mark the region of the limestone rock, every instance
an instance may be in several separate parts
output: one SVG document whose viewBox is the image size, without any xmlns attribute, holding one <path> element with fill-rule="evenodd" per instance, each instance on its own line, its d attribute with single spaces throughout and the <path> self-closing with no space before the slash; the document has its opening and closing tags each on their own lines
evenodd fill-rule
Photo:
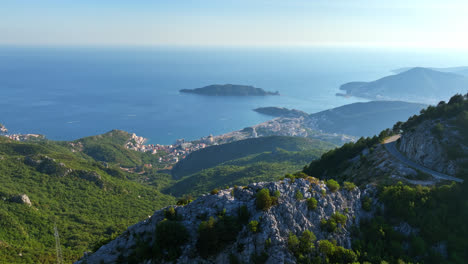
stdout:
<svg viewBox="0 0 468 264">
<path fill-rule="evenodd" d="M 21 204 L 25 204 L 29 206 L 32 206 L 32 204 L 29 198 L 26 194 L 22 194 L 15 196 L 10 199 L 11 202 L 19 203 Z"/>
<path fill-rule="evenodd" d="M 364 215 L 368 214 L 361 209 L 361 192 L 358 187 L 351 191 L 343 189 L 336 192 L 330 192 L 324 182 L 313 179 L 296 179 L 293 183 L 289 178 L 283 181 L 254 183 L 242 188 L 232 188 L 220 191 L 213 195 L 205 195 L 185 206 L 175 206 L 175 210 L 180 219 L 180 223 L 186 227 L 190 235 L 189 242 L 182 247 L 182 254 L 175 263 L 224 263 L 229 262 L 229 257 L 232 253 L 243 263 L 250 263 L 252 255 L 266 251 L 269 256 L 267 263 L 295 263 L 295 258 L 287 248 L 287 243 L 289 232 L 299 235 L 306 230 L 314 232 L 318 240 L 325 239 L 336 240 L 337 244 L 350 249 L 351 245 L 350 227 L 357 224 Z M 233 243 L 217 254 L 207 259 L 201 258 L 196 251 L 197 230 L 202 220 L 211 217 L 215 217 L 224 210 L 227 215 L 236 215 L 241 206 L 246 206 L 250 214 L 249 221 L 254 220 L 258 221 L 260 226 L 260 232 L 254 233 L 244 226 Z M 164 219 L 164 209 L 155 212 L 151 217 L 131 227 L 120 236 L 94 253 L 86 256 L 76 263 L 115 263 L 118 259 L 127 257 L 134 251 L 138 241 L 149 241 L 150 245 L 153 244 L 156 225 Z M 263 188 L 268 188 L 271 194 L 278 190 L 280 194 L 277 205 L 273 206 L 266 211 L 256 210 L 256 192 Z M 334 212 L 340 212 L 347 217 L 346 223 L 340 227 L 338 232 L 330 233 L 324 230 L 320 226 L 321 219 L 328 219 Z M 307 207 L 306 198 L 314 197 L 318 202 L 317 208 L 311 211 Z M 298 200 L 294 197 L 297 191 L 303 192 L 304 199 Z M 266 247 L 266 239 L 271 239 L 271 245 Z M 140 261 L 142 263 L 152 263 L 150 259 Z"/>
</svg>

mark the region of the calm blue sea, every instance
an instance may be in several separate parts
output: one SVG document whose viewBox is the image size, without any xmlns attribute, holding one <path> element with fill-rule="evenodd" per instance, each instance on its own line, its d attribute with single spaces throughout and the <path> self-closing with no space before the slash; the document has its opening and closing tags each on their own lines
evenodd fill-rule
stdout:
<svg viewBox="0 0 468 264">
<path fill-rule="evenodd" d="M 355 98 L 344 98 L 334 96 L 341 84 L 350 81 L 369 81 L 391 74 L 390 70 L 401 67 L 412 66 L 442 67 L 468 65 L 467 53 L 375 49 L 311 48 L 202 48 L 82 47 L 10 47 L 2 46 L 0 50 L 0 120 L 11 132 L 45 134 L 49 139 L 68 140 L 104 133 L 113 129 L 122 129 L 149 138 L 151 143 L 170 144 L 179 138 L 194 139 L 211 134 L 220 134 L 250 126 L 271 118 L 252 111 L 252 109 L 263 106 L 279 106 L 298 109 L 311 113 L 363 100 Z M 258 97 L 207 97 L 185 94 L 179 94 L 178 90 L 226 83 L 253 85 L 271 91 L 279 90 L 282 96 Z"/>
</svg>

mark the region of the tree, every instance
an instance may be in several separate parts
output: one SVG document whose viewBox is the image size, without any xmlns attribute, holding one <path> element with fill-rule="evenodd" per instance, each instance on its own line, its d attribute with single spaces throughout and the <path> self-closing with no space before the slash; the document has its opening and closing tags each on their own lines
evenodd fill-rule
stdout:
<svg viewBox="0 0 468 264">
<path fill-rule="evenodd" d="M 308 198 L 306 202 L 307 202 L 307 205 L 309 210 L 313 210 L 316 209 L 318 203 L 316 199 L 312 197 L 310 198 Z"/>
<path fill-rule="evenodd" d="M 339 190 L 340 186 L 338 182 L 332 179 L 331 179 L 327 181 L 326 184 L 328 188 L 331 192 L 335 192 Z"/>
<path fill-rule="evenodd" d="M 267 210 L 272 206 L 272 198 L 271 198 L 269 190 L 265 188 L 263 188 L 257 193 L 256 198 L 256 203 L 257 209 L 266 211 Z"/>
</svg>

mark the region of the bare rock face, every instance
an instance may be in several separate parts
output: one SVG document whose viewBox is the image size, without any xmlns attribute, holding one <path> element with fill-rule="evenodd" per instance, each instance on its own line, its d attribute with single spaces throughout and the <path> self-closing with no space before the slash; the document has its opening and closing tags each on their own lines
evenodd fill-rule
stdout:
<svg viewBox="0 0 468 264">
<path fill-rule="evenodd" d="M 354 225 L 359 225 L 359 220 L 367 214 L 361 208 L 361 192 L 358 187 L 353 190 L 340 190 L 332 193 L 323 182 L 311 177 L 307 179 L 297 179 L 293 182 L 289 178 L 283 181 L 266 183 L 255 183 L 243 188 L 232 188 L 220 191 L 213 195 L 205 195 L 185 206 L 175 206 L 175 210 L 181 224 L 189 231 L 189 240 L 182 248 L 182 253 L 175 263 L 229 263 L 230 256 L 234 256 L 243 263 L 250 263 L 252 255 L 264 252 L 268 254 L 267 263 L 294 263 L 295 259 L 287 247 L 288 236 L 290 232 L 299 236 L 306 230 L 310 230 L 317 236 L 317 240 L 327 239 L 336 240 L 339 245 L 350 249 L 351 241 L 350 228 Z M 250 230 L 244 225 L 234 241 L 217 254 L 206 258 L 200 257 L 196 249 L 199 225 L 205 219 L 218 216 L 222 211 L 227 215 L 236 216 L 241 206 L 248 208 L 250 216 L 249 221 L 256 220 L 259 224 L 259 232 L 255 233 Z M 135 250 L 138 241 L 148 241 L 149 246 L 153 244 L 155 240 L 156 225 L 164 219 L 164 209 L 155 212 L 153 216 L 131 227 L 120 236 L 94 253 L 86 256 L 76 263 L 114 263 L 132 254 Z M 279 191 L 278 204 L 265 211 L 256 209 L 256 192 L 266 187 L 272 193 Z M 321 220 L 330 218 L 336 211 L 346 216 L 346 221 L 344 225 L 339 224 L 337 232 L 329 232 L 321 228 Z M 306 199 L 313 197 L 319 202 L 314 210 L 308 208 Z M 303 199 L 297 200 L 296 195 L 297 191 L 303 193 Z M 143 259 L 140 263 L 153 263 L 151 259 Z"/>
<path fill-rule="evenodd" d="M 414 131 L 410 131 L 406 133 L 401 137 L 399 145 L 399 150 L 410 159 L 420 164 L 433 170 L 451 175 L 455 175 L 457 168 L 456 161 L 448 158 L 444 145 L 450 145 L 450 140 L 458 136 L 448 129 L 444 129 L 441 136 L 439 137 L 432 132 L 434 127 L 439 122 L 430 121 L 428 120 L 419 125 Z M 444 123 L 439 123 L 444 127 L 448 127 L 448 125 Z"/>
<path fill-rule="evenodd" d="M 32 206 L 32 204 L 29 198 L 26 194 L 22 194 L 15 196 L 10 199 L 11 202 L 19 203 L 21 204 L 25 204 L 29 206 Z"/>
</svg>

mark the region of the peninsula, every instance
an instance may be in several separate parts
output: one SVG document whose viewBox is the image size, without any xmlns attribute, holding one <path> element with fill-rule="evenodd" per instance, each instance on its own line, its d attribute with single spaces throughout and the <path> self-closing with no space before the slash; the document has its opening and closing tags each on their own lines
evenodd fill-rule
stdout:
<svg viewBox="0 0 468 264">
<path fill-rule="evenodd" d="M 352 82 L 344 84 L 339 89 L 344 90 L 348 96 L 355 96 L 372 100 L 403 101 L 430 104 L 435 104 L 441 99 L 445 100 L 449 99 L 451 95 L 465 92 L 468 85 L 468 77 L 463 75 L 450 72 L 446 72 L 438 71 L 427 68 L 416 67 L 400 73 L 392 75 L 370 82 Z"/>
<path fill-rule="evenodd" d="M 277 117 L 295 117 L 308 116 L 308 114 L 302 111 L 294 109 L 289 109 L 281 107 L 262 107 L 254 109 L 254 111 L 262 114 Z"/>
<path fill-rule="evenodd" d="M 252 86 L 241 85 L 227 84 L 222 85 L 211 85 L 200 88 L 192 89 L 183 89 L 179 91 L 182 93 L 190 93 L 202 95 L 213 96 L 262 96 L 275 95 L 279 95 L 279 91 L 273 92 L 269 92 L 264 90 L 260 88 L 256 88 Z"/>
</svg>

